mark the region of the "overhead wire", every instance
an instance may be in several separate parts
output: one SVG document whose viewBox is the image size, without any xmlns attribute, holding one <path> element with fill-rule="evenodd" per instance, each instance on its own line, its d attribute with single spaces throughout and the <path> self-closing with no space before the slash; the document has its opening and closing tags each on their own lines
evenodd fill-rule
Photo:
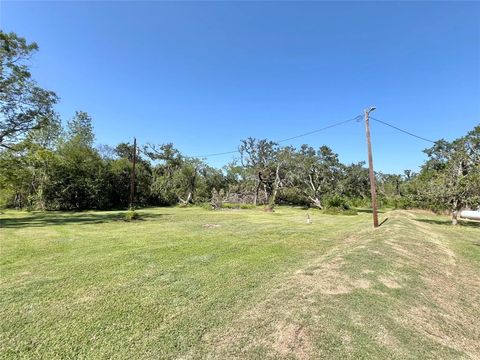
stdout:
<svg viewBox="0 0 480 360">
<path fill-rule="evenodd" d="M 388 123 L 379 119 L 370 116 L 370 119 L 395 129 L 401 132 L 409 135 L 416 138 L 426 141 L 427 142 L 434 143 L 436 142 L 431 140 L 415 134 Z"/>
<path fill-rule="evenodd" d="M 276 141 L 274 142 L 279 143 L 281 143 L 299 138 L 303 137 L 323 131 L 335 127 L 340 126 L 347 123 L 355 121 L 362 117 L 362 115 L 358 115 L 353 118 L 335 123 L 329 125 L 315 130 L 287 138 Z M 215 153 L 208 154 L 196 156 L 191 156 L 191 158 L 204 158 L 224 155 L 237 153 L 239 152 L 238 148 L 237 150 Z"/>
<path fill-rule="evenodd" d="M 350 122 L 357 121 L 362 118 L 362 115 L 358 115 L 353 118 L 331 124 L 327 126 L 311 131 L 297 135 L 287 138 L 276 141 L 276 143 L 281 143 L 310 135 L 324 131 Z M 403 129 L 379 119 L 374 117 L 370 116 L 370 119 L 382 124 L 390 127 L 408 135 L 422 140 L 431 143 L 435 143 L 435 141 L 426 138 L 415 134 L 409 131 Z M 205 158 L 226 155 L 232 154 L 239 153 L 239 149 L 235 150 L 201 155 L 195 156 L 189 156 L 192 158 Z"/>
<path fill-rule="evenodd" d="M 284 139 L 276 141 L 278 143 L 280 143 L 288 141 L 295 139 L 313 134 L 338 126 L 357 120 L 362 117 L 362 115 L 358 115 L 355 117 L 347 120 L 332 124 L 322 128 L 305 133 L 291 137 Z"/>
<path fill-rule="evenodd" d="M 217 153 L 208 154 L 195 156 L 190 156 L 188 157 L 195 158 L 204 158 L 218 156 L 237 153 L 240 151 L 236 150 L 232 150 L 234 151 L 229 151 Z"/>
</svg>

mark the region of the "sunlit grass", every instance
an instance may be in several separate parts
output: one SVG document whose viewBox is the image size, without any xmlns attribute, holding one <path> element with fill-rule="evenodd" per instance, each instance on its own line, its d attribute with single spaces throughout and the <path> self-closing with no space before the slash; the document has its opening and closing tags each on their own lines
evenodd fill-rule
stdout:
<svg viewBox="0 0 480 360">
<path fill-rule="evenodd" d="M 451 302 L 471 316 L 478 314 L 463 309 L 474 305 L 475 293 L 470 283 L 460 279 L 468 273 L 472 282 L 480 275 L 471 264 L 478 264 L 480 248 L 471 238 L 480 234 L 480 230 L 474 226 L 453 228 L 420 220 L 444 220 L 438 217 L 400 212 L 382 214 L 382 218 L 390 217 L 381 229 L 372 232 L 370 214 L 362 212 L 355 216 L 323 215 L 316 211 L 279 207 L 273 214 L 257 209 L 210 211 L 198 208 L 164 208 L 140 210 L 141 221 L 124 222 L 122 212 L 34 213 L 8 211 L 0 216 L 0 292 L 0 352 L 4 358 L 153 358 L 237 358 L 341 356 L 352 357 L 409 357 L 441 354 L 453 358 L 474 352 L 476 345 L 468 345 L 465 351 L 455 346 L 455 340 L 440 342 L 422 332 L 423 324 L 397 322 L 403 312 L 421 306 L 443 311 L 442 299 L 424 300 L 433 285 L 424 280 L 430 276 L 442 279 L 448 266 L 452 266 L 450 277 L 464 289 L 463 302 L 457 300 L 453 291 Z M 380 326 L 390 336 L 388 340 L 376 338 Z M 451 338 L 452 324 L 447 324 L 442 335 Z M 456 265 L 450 264 L 446 248 L 454 254 Z M 303 339 L 291 339 L 299 325 Z M 312 224 L 306 224 L 307 212 L 311 216 Z M 434 240 L 426 239 L 429 230 Z"/>
</svg>

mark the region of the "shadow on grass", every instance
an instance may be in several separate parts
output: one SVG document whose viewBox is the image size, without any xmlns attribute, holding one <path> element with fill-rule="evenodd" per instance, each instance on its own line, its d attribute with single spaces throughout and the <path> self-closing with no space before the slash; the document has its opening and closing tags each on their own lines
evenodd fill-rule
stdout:
<svg viewBox="0 0 480 360">
<path fill-rule="evenodd" d="M 417 221 L 423 222 L 435 225 L 446 225 L 453 226 L 451 220 L 425 219 L 414 219 Z M 480 228 L 480 222 L 473 221 L 459 220 L 457 226 L 464 226 L 469 227 Z"/>
<path fill-rule="evenodd" d="M 379 225 L 379 227 L 386 223 L 387 222 L 389 218 L 388 217 L 384 219 Z"/>
<path fill-rule="evenodd" d="M 119 221 L 123 223 L 124 221 L 124 213 L 120 212 L 110 213 L 99 213 L 83 212 L 62 213 L 48 212 L 46 213 L 33 213 L 25 217 L 20 217 L 4 218 L 0 219 L 0 228 L 11 228 L 38 227 L 74 224 L 78 225 L 97 224 Z M 146 220 L 160 217 L 166 214 L 140 213 L 140 219 L 131 222 Z"/>
</svg>

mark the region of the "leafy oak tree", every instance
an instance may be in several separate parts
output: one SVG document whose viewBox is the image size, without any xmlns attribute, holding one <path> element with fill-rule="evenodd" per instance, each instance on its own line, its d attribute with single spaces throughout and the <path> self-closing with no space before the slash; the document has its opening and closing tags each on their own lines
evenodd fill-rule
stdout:
<svg viewBox="0 0 480 360">
<path fill-rule="evenodd" d="M 58 99 L 55 93 L 39 87 L 31 75 L 28 62 L 32 56 L 38 49 L 38 44 L 28 42 L 14 33 L 6 33 L 0 30 L 0 148 L 12 148 L 20 141 L 33 129 L 39 129 L 51 119 L 54 105 Z"/>
<path fill-rule="evenodd" d="M 473 208 L 480 207 L 480 125 L 476 127 L 466 135 L 451 142 L 444 140 L 437 141 L 432 147 L 425 150 L 428 159 L 418 176 L 413 180 L 415 184 L 414 189 L 417 200 L 435 209 L 446 209 L 452 213 L 452 223 L 456 225 L 458 211 L 466 207 Z"/>
</svg>

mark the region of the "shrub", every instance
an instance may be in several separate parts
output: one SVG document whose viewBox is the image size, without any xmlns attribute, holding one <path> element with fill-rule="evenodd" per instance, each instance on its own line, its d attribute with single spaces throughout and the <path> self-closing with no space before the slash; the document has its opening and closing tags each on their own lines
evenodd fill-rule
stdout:
<svg viewBox="0 0 480 360">
<path fill-rule="evenodd" d="M 292 205 L 309 206 L 311 203 L 309 199 L 297 188 L 285 188 L 279 190 L 276 200 L 276 204 L 287 205 Z"/>
<path fill-rule="evenodd" d="M 213 210 L 213 208 L 211 204 L 207 202 L 201 202 L 203 203 L 199 203 L 198 206 L 203 209 L 208 210 Z"/>
<path fill-rule="evenodd" d="M 240 203 L 231 203 L 225 202 L 227 203 L 223 203 L 221 207 L 227 209 L 252 209 L 256 207 L 252 204 Z"/>
<path fill-rule="evenodd" d="M 252 204 L 248 204 L 242 203 L 240 205 L 240 209 L 254 209 L 255 207 L 256 206 Z"/>
<path fill-rule="evenodd" d="M 337 195 L 334 195 L 325 199 L 325 208 L 328 209 L 337 209 L 341 211 L 343 210 L 347 210 L 351 209 L 346 199 L 341 196 Z"/>
<path fill-rule="evenodd" d="M 349 201 L 350 205 L 356 208 L 367 207 L 369 203 L 369 200 L 367 199 L 357 197 L 355 198 L 350 198 Z"/>
<path fill-rule="evenodd" d="M 347 201 L 347 199 L 339 195 L 334 195 L 325 199 L 325 207 L 323 210 L 323 214 L 336 215 L 357 215 L 357 210 L 351 208 Z"/>
<path fill-rule="evenodd" d="M 413 207 L 412 203 L 409 198 L 403 197 L 397 197 L 392 200 L 391 205 L 392 205 L 394 209 L 408 209 Z"/>
<path fill-rule="evenodd" d="M 140 217 L 138 213 L 136 211 L 132 210 L 128 210 L 124 215 L 124 220 L 127 221 L 131 221 L 140 219 Z"/>
</svg>

